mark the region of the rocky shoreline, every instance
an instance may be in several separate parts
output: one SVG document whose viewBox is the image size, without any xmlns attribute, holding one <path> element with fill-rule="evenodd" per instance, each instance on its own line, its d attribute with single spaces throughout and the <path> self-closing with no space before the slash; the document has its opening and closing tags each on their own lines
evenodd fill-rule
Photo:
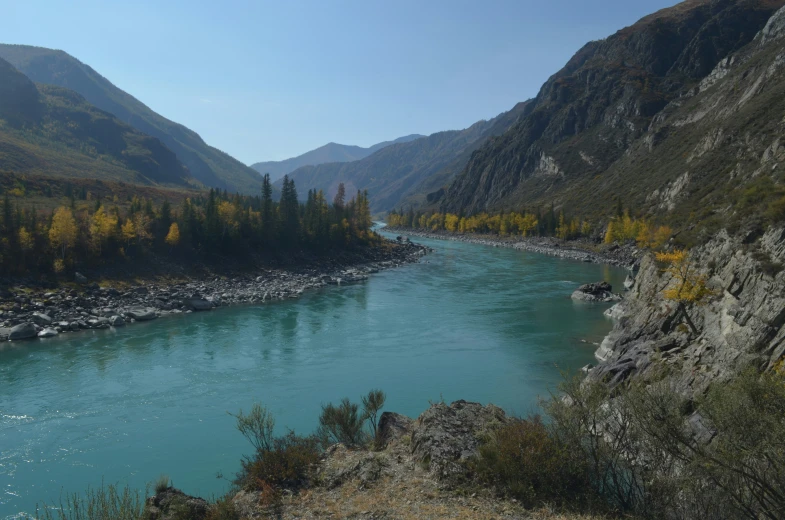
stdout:
<svg viewBox="0 0 785 520">
<path fill-rule="evenodd" d="M 0 341 L 53 337 L 62 333 L 119 327 L 139 321 L 149 321 L 163 316 L 211 310 L 217 307 L 242 304 L 256 304 L 297 298 L 309 289 L 366 281 L 370 275 L 380 271 L 419 261 L 431 249 L 406 241 L 389 248 L 383 248 L 356 261 L 332 262 L 329 267 L 305 267 L 289 269 L 262 269 L 256 272 L 224 277 L 215 277 L 173 282 L 155 280 L 149 283 L 120 288 L 110 283 L 102 287 L 77 272 L 73 286 L 54 289 L 34 289 L 23 286 L 0 290 Z"/>
<path fill-rule="evenodd" d="M 602 248 L 598 251 L 589 247 L 595 245 L 589 242 L 565 241 L 550 237 L 512 237 L 506 238 L 494 236 L 463 234 L 457 234 L 445 232 L 424 232 L 408 229 L 388 227 L 384 231 L 399 233 L 403 236 L 412 236 L 431 239 L 456 241 L 493 247 L 502 247 L 537 253 L 560 258 L 590 263 L 605 264 L 631 269 L 636 268 L 644 252 L 633 245 L 613 245 Z"/>
</svg>

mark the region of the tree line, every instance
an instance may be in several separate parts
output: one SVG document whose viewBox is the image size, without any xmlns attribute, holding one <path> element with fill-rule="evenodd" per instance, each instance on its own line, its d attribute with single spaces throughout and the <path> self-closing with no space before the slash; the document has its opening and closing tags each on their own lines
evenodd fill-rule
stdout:
<svg viewBox="0 0 785 520">
<path fill-rule="evenodd" d="M 567 216 L 563 210 L 556 212 L 553 205 L 545 212 L 540 209 L 533 211 L 523 210 L 519 212 L 513 211 L 491 214 L 483 212 L 468 216 L 438 212 L 424 213 L 410 209 L 407 213 L 402 209 L 389 213 L 387 217 L 388 226 L 432 232 L 445 231 L 453 233 L 488 234 L 503 236 L 524 236 L 556 237 L 565 240 L 572 240 L 580 238 L 589 238 L 603 233 L 602 228 L 583 218 Z M 639 246 L 654 249 L 660 248 L 669 240 L 673 233 L 669 226 L 659 226 L 645 219 L 635 219 L 626 211 L 619 207 L 615 216 L 610 219 L 604 232 L 604 243 L 635 241 Z"/>
<path fill-rule="evenodd" d="M 369 245 L 381 239 L 371 231 L 372 222 L 367 192 L 359 192 L 347 203 L 345 189 L 341 184 L 333 201 L 328 202 L 323 192 L 310 190 L 304 203 L 299 201 L 294 181 L 284 177 L 280 200 L 274 200 L 271 180 L 266 174 L 261 193 L 256 196 L 244 196 L 214 189 L 184 200 L 177 208 L 166 201 L 157 206 L 149 199 L 134 197 L 127 209 L 121 209 L 115 202 L 98 200 L 77 205 L 75 199 L 49 213 L 21 207 L 5 193 L 0 214 L 0 264 L 3 272 L 11 274 L 58 272 L 79 265 L 91 266 L 123 258 L 138 257 L 150 253 L 187 259 L 195 256 L 206 259 L 231 256 L 237 258 L 249 255 L 299 251 L 323 252 Z"/>
</svg>

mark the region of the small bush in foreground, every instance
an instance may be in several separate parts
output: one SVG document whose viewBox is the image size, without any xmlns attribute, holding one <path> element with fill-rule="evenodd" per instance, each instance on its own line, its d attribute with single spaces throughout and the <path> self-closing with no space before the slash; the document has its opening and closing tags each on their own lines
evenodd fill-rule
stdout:
<svg viewBox="0 0 785 520">
<path fill-rule="evenodd" d="M 358 404 L 353 403 L 347 398 L 342 399 L 338 407 L 331 403 L 322 406 L 322 412 L 319 418 L 319 426 L 317 434 L 322 440 L 323 444 L 342 443 L 350 447 L 363 446 L 372 440 L 377 446 L 379 442 L 377 428 L 377 419 L 378 413 L 384 406 L 386 399 L 384 392 L 380 390 L 371 390 L 367 395 L 362 397 L 362 410 Z M 366 431 L 366 422 L 368 426 Z"/>
<path fill-rule="evenodd" d="M 484 481 L 496 484 L 508 495 L 517 499 L 527 508 L 546 503 L 556 503 L 560 504 L 582 502 L 589 489 L 582 466 L 583 462 L 572 457 L 564 445 L 552 436 L 538 416 L 530 419 L 517 421 L 503 427 L 494 433 L 489 441 L 480 448 L 480 454 L 475 467 L 478 476 Z"/>
</svg>

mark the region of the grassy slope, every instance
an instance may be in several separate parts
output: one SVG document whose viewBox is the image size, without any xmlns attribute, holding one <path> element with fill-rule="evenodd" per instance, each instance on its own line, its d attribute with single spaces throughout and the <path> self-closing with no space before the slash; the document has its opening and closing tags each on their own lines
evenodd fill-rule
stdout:
<svg viewBox="0 0 785 520">
<path fill-rule="evenodd" d="M 79 93 L 95 106 L 112 114 L 142 132 L 158 138 L 177 155 L 178 159 L 188 167 L 193 177 L 207 185 L 245 193 L 258 193 L 262 184 L 258 173 L 223 152 L 208 145 L 193 131 L 161 116 L 132 96 L 118 88 L 91 68 L 62 51 L 27 46 L 9 45 L 0 45 L 0 58 L 4 58 L 36 82 L 66 87 Z"/>
<path fill-rule="evenodd" d="M 0 59 L 0 81 L 5 86 L 0 104 L 0 169 L 17 173 L 77 178 L 86 177 L 146 184 L 189 185 L 193 182 L 187 170 L 160 141 L 137 131 L 107 113 L 93 107 L 77 94 L 64 88 L 48 86 L 37 86 L 6 62 Z"/>
</svg>

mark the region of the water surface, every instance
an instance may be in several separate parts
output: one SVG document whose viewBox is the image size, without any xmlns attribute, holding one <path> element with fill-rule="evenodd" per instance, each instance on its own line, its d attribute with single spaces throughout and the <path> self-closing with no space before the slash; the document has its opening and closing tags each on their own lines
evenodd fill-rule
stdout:
<svg viewBox="0 0 785 520">
<path fill-rule="evenodd" d="M 220 309 L 207 313 L 167 318 L 111 331 L 97 331 L 0 346 L 0 519 L 33 509 L 37 501 L 57 499 L 62 492 L 78 491 L 107 482 L 143 487 L 162 473 L 170 476 L 176 486 L 193 495 L 216 496 L 227 488 L 226 480 L 216 479 L 217 472 L 231 478 L 249 447 L 228 414 L 260 400 L 274 412 L 279 430 L 313 431 L 321 404 L 348 396 L 356 400 L 371 388 L 382 388 L 388 395 L 387 409 L 416 417 L 431 401 L 463 399 L 496 404 L 515 414 L 527 414 L 561 379 L 560 373 L 592 362 L 594 346 L 611 327 L 601 313 L 608 307 L 574 303 L 568 297 L 577 285 L 604 279 L 620 289 L 625 273 L 620 269 L 547 257 L 538 254 L 454 242 L 419 240 L 437 249 L 421 263 L 375 274 L 364 284 L 324 288 L 298 300 L 264 305 Z"/>
</svg>

